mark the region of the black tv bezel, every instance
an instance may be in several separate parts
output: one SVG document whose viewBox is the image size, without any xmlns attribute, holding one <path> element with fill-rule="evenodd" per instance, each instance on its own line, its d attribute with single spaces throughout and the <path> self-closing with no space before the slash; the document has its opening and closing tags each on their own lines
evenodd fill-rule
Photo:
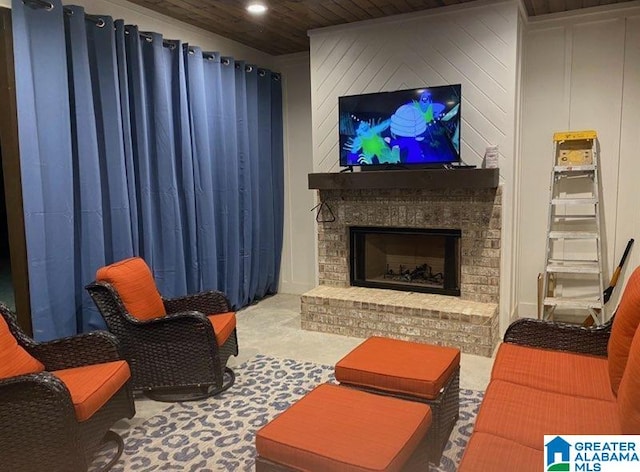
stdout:
<svg viewBox="0 0 640 472">
<path fill-rule="evenodd" d="M 342 151 L 340 145 L 340 123 L 338 123 L 338 143 L 339 163 L 340 167 L 347 169 L 357 167 L 363 170 L 376 170 L 399 169 L 419 169 L 440 168 L 449 164 L 458 164 L 462 163 L 461 151 L 462 137 L 461 128 L 462 120 L 461 116 L 462 110 L 462 83 L 457 83 L 453 84 L 448 84 L 433 86 L 424 86 L 412 88 L 377 92 L 339 96 L 338 99 L 338 121 L 340 119 L 342 108 L 341 103 L 342 99 L 348 98 L 374 96 L 383 96 L 398 93 L 415 92 L 419 91 L 455 87 L 459 87 L 460 91 L 459 96 L 459 138 L 457 160 L 428 163 L 406 163 L 384 164 L 360 164 L 358 163 L 350 164 L 343 162 Z"/>
</svg>

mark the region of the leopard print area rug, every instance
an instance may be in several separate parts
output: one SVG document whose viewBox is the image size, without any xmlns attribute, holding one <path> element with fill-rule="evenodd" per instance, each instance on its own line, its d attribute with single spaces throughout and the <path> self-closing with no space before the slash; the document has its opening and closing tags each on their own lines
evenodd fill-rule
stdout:
<svg viewBox="0 0 640 472">
<path fill-rule="evenodd" d="M 223 471 L 254 471 L 255 435 L 257 430 L 319 384 L 325 382 L 334 382 L 332 366 L 259 355 L 235 368 L 236 380 L 232 388 L 219 396 L 201 401 L 169 404 L 163 411 L 140 424 L 134 420 L 119 422 L 114 429 L 123 437 L 125 448 L 121 458 L 111 470 L 115 472 L 185 471 L 194 472 Z M 430 472 L 455 472 L 463 451 L 471 434 L 483 392 L 460 389 L 460 418 L 454 428 L 438 468 L 431 468 Z M 97 470 L 108 461 L 110 454 L 108 449 L 98 454 L 90 470 Z"/>
</svg>

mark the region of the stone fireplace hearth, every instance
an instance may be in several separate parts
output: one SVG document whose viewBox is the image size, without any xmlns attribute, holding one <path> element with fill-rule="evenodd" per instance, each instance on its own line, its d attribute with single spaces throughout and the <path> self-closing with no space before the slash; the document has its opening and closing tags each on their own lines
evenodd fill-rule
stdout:
<svg viewBox="0 0 640 472">
<path fill-rule="evenodd" d="M 323 210 L 318 227 L 319 286 L 304 294 L 301 301 L 302 329 L 362 337 L 378 335 L 458 347 L 464 352 L 490 357 L 499 338 L 498 313 L 500 269 L 501 213 L 501 189 L 495 185 L 482 188 L 431 188 L 319 189 L 319 197 L 330 209 L 335 221 L 327 210 Z M 444 228 L 460 230 L 460 296 L 455 296 L 350 286 L 350 242 L 349 231 L 351 227 L 418 228 L 427 229 Z"/>
</svg>

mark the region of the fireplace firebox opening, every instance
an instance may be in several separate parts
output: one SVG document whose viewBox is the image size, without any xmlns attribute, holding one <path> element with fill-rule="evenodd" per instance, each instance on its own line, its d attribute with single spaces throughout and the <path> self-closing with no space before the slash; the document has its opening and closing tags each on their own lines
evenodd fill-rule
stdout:
<svg viewBox="0 0 640 472">
<path fill-rule="evenodd" d="M 440 294 L 456 296 L 460 296 L 461 231 L 454 229 L 430 229 L 373 227 L 350 227 L 350 281 L 352 286 L 358 286 Z"/>
</svg>

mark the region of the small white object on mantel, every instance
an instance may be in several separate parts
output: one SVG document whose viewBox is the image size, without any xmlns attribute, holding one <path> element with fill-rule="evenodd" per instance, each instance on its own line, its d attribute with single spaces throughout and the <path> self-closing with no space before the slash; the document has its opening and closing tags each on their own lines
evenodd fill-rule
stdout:
<svg viewBox="0 0 640 472">
<path fill-rule="evenodd" d="M 484 168 L 498 168 L 499 166 L 498 156 L 499 156 L 498 148 L 497 144 L 492 146 L 487 146 L 484 157 Z"/>
</svg>

